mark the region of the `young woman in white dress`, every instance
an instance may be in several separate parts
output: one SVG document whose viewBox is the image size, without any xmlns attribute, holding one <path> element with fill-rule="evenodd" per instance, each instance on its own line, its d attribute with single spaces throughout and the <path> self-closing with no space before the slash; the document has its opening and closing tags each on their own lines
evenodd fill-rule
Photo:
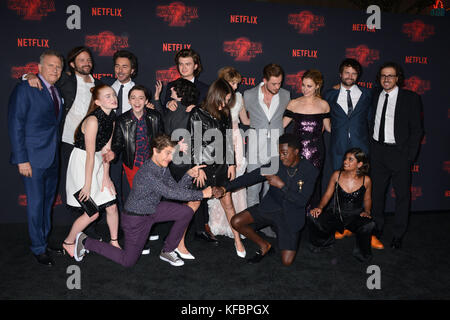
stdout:
<svg viewBox="0 0 450 320">
<path fill-rule="evenodd" d="M 109 162 L 103 162 L 102 153 L 110 148 L 114 124 L 114 114 L 112 110 L 117 108 L 117 97 L 115 92 L 111 87 L 102 84 L 91 89 L 92 99 L 86 116 L 75 131 L 75 140 L 74 147 L 69 160 L 66 183 L 67 205 L 75 207 L 81 207 L 73 193 L 80 191 L 78 199 L 83 202 L 90 198 L 99 206 L 99 211 L 106 209 L 106 218 L 111 238 L 110 244 L 120 248 L 118 241 L 118 230 L 119 222 L 115 188 L 109 176 Z M 75 248 L 76 235 L 82 231 L 99 216 L 99 212 L 91 213 L 84 212 L 73 224 L 71 229 L 63 243 L 63 247 L 72 258 Z"/>
</svg>

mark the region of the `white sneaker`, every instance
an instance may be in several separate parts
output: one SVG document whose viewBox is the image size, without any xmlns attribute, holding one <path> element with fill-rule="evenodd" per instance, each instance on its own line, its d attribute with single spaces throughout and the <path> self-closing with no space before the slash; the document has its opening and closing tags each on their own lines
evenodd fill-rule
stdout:
<svg viewBox="0 0 450 320">
<path fill-rule="evenodd" d="M 190 260 L 194 260 L 195 258 L 191 253 L 185 254 L 181 252 L 176 248 L 174 251 L 183 259 Z"/>
<path fill-rule="evenodd" d="M 149 255 L 150 253 L 150 248 L 144 248 L 142 251 L 142 255 Z"/>
<path fill-rule="evenodd" d="M 174 266 L 180 266 L 184 265 L 184 261 L 179 258 L 175 252 L 176 251 L 166 252 L 161 251 L 160 255 L 160 259 L 169 263 Z"/>
<path fill-rule="evenodd" d="M 155 241 L 159 240 L 159 235 L 150 235 L 149 240 L 151 241 Z"/>
</svg>

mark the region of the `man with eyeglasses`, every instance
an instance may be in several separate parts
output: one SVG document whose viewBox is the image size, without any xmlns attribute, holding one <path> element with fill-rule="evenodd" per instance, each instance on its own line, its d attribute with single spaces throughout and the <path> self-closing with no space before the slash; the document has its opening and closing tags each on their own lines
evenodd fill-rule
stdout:
<svg viewBox="0 0 450 320">
<path fill-rule="evenodd" d="M 403 84 L 404 76 L 401 67 L 393 62 L 387 62 L 382 65 L 378 71 L 377 78 L 382 90 L 375 93 L 374 97 L 370 133 L 372 137 L 370 154 L 371 164 L 371 176 L 373 184 L 372 193 L 372 215 L 376 224 L 375 234 L 372 238 L 372 247 L 383 250 L 383 245 L 379 240 L 383 231 L 385 200 L 386 191 L 391 180 L 395 194 L 395 213 L 393 231 L 393 237 L 390 247 L 398 250 L 402 245 L 402 240 L 407 228 L 410 203 L 410 179 L 411 165 L 417 155 L 423 133 L 421 116 L 422 104 L 420 96 L 414 92 L 400 88 Z"/>
</svg>

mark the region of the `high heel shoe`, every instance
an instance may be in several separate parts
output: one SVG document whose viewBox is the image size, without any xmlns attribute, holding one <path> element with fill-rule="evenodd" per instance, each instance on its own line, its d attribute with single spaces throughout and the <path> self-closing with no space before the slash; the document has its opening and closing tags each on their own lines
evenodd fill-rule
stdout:
<svg viewBox="0 0 450 320">
<path fill-rule="evenodd" d="M 246 256 L 246 250 L 244 249 L 243 253 L 242 251 L 238 251 L 237 246 L 236 248 L 236 244 L 234 244 L 235 246 L 236 252 L 238 256 L 238 257 L 243 258 L 247 257 Z"/>
<path fill-rule="evenodd" d="M 68 242 L 63 241 L 63 252 L 68 254 L 71 258 L 73 258 L 73 254 L 70 254 L 68 250 L 64 247 L 64 245 L 68 246 L 75 245 L 75 242 L 71 243 L 66 243 Z"/>
<path fill-rule="evenodd" d="M 189 260 L 193 260 L 196 258 L 190 253 L 186 254 L 179 251 L 177 247 L 174 251 L 183 259 Z"/>
<path fill-rule="evenodd" d="M 118 246 L 114 246 L 120 249 L 122 249 L 118 241 L 118 239 L 110 239 L 110 243 L 113 247 L 114 245 L 113 246 L 112 242 L 116 242 Z M 86 252 L 89 253 L 89 251 Z"/>
</svg>

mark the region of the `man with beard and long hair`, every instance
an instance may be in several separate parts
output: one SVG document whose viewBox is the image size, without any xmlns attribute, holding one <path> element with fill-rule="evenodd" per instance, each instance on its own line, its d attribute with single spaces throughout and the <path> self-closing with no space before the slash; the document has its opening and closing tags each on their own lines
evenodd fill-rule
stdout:
<svg viewBox="0 0 450 320">
<path fill-rule="evenodd" d="M 333 88 L 324 93 L 324 98 L 328 103 L 330 107 L 331 129 L 330 155 L 332 167 L 329 174 L 337 170 L 341 167 L 345 151 L 351 148 L 361 148 L 366 155 L 369 151 L 369 128 L 368 123 L 369 111 L 371 104 L 371 91 L 365 88 L 358 86 L 357 82 L 360 77 L 362 72 L 362 68 L 359 62 L 355 59 L 347 58 L 341 62 L 339 69 L 340 83 L 339 88 Z M 335 237 L 340 239 L 353 233 L 345 229 L 343 234 L 336 232 Z M 324 181 L 329 181 L 329 176 L 325 173 L 329 171 L 324 169 Z"/>
</svg>

